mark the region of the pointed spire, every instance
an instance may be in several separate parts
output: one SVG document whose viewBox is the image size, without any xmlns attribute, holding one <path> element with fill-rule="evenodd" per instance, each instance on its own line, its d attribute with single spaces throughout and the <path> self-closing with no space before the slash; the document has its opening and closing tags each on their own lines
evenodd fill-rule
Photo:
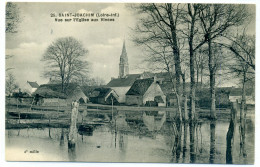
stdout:
<svg viewBox="0 0 260 167">
<path fill-rule="evenodd" d="M 122 55 L 126 54 L 126 53 L 125 40 L 126 39 L 124 39 L 122 51 Z"/>
<path fill-rule="evenodd" d="M 122 52 L 120 56 L 119 71 L 119 78 L 125 77 L 125 76 L 129 74 L 128 59 L 126 49 L 125 42 L 125 38 L 123 44 Z"/>
</svg>

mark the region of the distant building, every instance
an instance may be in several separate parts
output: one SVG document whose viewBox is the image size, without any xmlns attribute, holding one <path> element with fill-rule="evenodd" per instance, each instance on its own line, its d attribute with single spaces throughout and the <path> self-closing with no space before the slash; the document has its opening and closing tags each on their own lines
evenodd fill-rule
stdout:
<svg viewBox="0 0 260 167">
<path fill-rule="evenodd" d="M 25 92 L 31 95 L 32 94 L 37 90 L 38 87 L 39 89 L 39 86 L 37 82 L 35 81 L 36 82 L 27 81 L 25 86 L 24 87 L 24 92 Z"/>
<path fill-rule="evenodd" d="M 235 88 L 233 87 L 230 92 L 229 97 L 230 102 L 235 102 L 237 99 L 239 103 L 241 103 L 242 97 L 242 88 Z M 247 89 L 245 90 L 246 98 L 246 104 L 250 104 L 253 105 L 255 104 L 254 89 Z"/>
<path fill-rule="evenodd" d="M 112 89 L 116 92 L 119 97 L 118 101 L 120 102 L 118 103 L 125 103 L 126 97 L 125 99 L 126 95 L 124 94 L 126 94 L 129 89 L 130 89 L 133 84 L 140 76 L 140 74 L 129 74 L 124 77 L 125 78 L 120 78 L 112 79 L 106 86 Z"/>
<path fill-rule="evenodd" d="M 129 90 L 126 94 L 126 104 L 129 105 L 148 105 L 149 107 L 149 103 L 158 106 L 166 106 L 166 97 L 163 92 L 157 80 L 156 81 L 156 77 L 153 78 L 143 79 L 136 80 L 133 84 Z"/>
<path fill-rule="evenodd" d="M 92 103 L 105 104 L 112 104 L 113 101 L 113 104 L 118 104 L 118 100 L 119 96 L 117 95 L 115 91 L 110 88 L 95 88 L 93 92 L 92 92 L 90 96 L 90 100 Z"/>
<path fill-rule="evenodd" d="M 63 106 L 70 105 L 74 100 L 78 100 L 82 103 L 86 103 L 87 102 L 89 98 L 85 95 L 79 86 L 75 84 L 69 84 L 69 85 L 66 92 L 64 94 L 61 90 L 61 84 L 43 84 L 45 85 L 41 85 L 33 94 L 34 98 L 34 103 L 39 105 L 48 106 Z"/>
<path fill-rule="evenodd" d="M 105 86 L 114 90 L 117 94 L 119 98 L 118 97 L 118 102 L 121 103 L 125 103 L 125 95 L 135 81 L 136 79 L 140 78 L 141 75 L 139 74 L 129 74 L 129 70 L 128 59 L 126 49 L 125 42 L 124 40 L 121 56 L 120 54 L 119 70 L 119 74 L 118 78 L 111 78 L 111 81 Z"/>
</svg>

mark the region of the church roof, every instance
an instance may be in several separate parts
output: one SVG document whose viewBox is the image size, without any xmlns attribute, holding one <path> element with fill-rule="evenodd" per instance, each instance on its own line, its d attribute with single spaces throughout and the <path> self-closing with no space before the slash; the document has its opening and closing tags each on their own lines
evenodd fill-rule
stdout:
<svg viewBox="0 0 260 167">
<path fill-rule="evenodd" d="M 144 79 L 136 80 L 129 90 L 126 94 L 127 95 L 144 95 L 145 93 L 154 81 L 154 79 L 150 78 L 146 78 L 148 79 Z"/>
<path fill-rule="evenodd" d="M 136 79 L 140 77 L 140 74 L 128 74 L 127 76 L 123 78 L 119 78 L 113 79 L 105 86 L 110 87 L 125 87 L 132 86 L 132 85 L 136 80 Z"/>
</svg>

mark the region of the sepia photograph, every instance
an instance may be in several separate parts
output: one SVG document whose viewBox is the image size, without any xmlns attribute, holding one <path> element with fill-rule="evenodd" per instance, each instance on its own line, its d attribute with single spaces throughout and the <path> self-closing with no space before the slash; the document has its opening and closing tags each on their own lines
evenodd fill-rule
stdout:
<svg viewBox="0 0 260 167">
<path fill-rule="evenodd" d="M 4 118 L 5 162 L 51 162 L 139 163 L 182 164 L 223 164 L 255 165 L 255 144 L 256 128 L 255 109 L 255 82 L 256 4 L 242 3 L 179 3 L 173 2 L 159 3 L 73 2 L 5 2 L 5 75 Z"/>
</svg>

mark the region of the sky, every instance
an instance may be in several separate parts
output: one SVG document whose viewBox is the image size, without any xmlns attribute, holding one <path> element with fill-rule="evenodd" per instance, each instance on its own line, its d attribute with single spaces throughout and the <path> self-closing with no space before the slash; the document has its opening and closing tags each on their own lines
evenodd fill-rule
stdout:
<svg viewBox="0 0 260 167">
<path fill-rule="evenodd" d="M 6 34 L 6 55 L 14 55 L 14 57 L 6 60 L 6 68 L 15 68 L 12 70 L 21 88 L 28 81 L 37 81 L 37 83 L 42 84 L 47 83 L 50 78 L 43 78 L 42 76 L 45 65 L 41 60 L 46 49 L 52 42 L 61 37 L 66 37 L 71 36 L 82 42 L 84 48 L 88 50 L 88 54 L 86 55 L 86 59 L 91 65 L 91 70 L 90 75 L 93 77 L 98 77 L 103 78 L 106 82 L 110 81 L 111 77 L 118 77 L 118 66 L 124 38 L 126 42 L 126 47 L 128 55 L 130 72 L 133 73 L 139 73 L 140 71 L 136 70 L 136 66 L 141 62 L 140 55 L 143 52 L 131 42 L 130 37 L 131 32 L 130 27 L 135 26 L 135 19 L 132 13 L 126 8 L 124 4 L 116 3 L 104 4 L 84 3 L 64 3 L 60 4 L 56 3 L 18 3 L 22 19 L 19 25 L 18 33 Z M 119 17 L 114 17 L 115 21 L 111 22 L 56 22 L 53 17 L 50 17 L 51 13 L 57 14 L 66 12 L 70 13 L 119 13 Z"/>
<path fill-rule="evenodd" d="M 6 60 L 6 68 L 13 68 L 12 72 L 15 76 L 18 83 L 21 88 L 25 86 L 27 81 L 36 81 L 40 84 L 44 84 L 48 82 L 49 78 L 42 77 L 45 66 L 41 60 L 45 51 L 50 44 L 60 37 L 66 37 L 71 36 L 82 42 L 84 48 L 88 50 L 88 53 L 86 59 L 91 65 L 90 76 L 104 79 L 106 83 L 110 81 L 111 77 L 118 77 L 119 64 L 119 60 L 122 49 L 123 41 L 126 40 L 126 49 L 128 54 L 130 73 L 141 73 L 143 65 L 142 60 L 146 54 L 138 47 L 131 42 L 131 34 L 133 33 L 130 28 L 135 26 L 136 20 L 135 15 L 121 3 L 101 3 L 97 4 L 93 3 L 25 3 L 17 3 L 20 10 L 21 21 L 18 28 L 18 33 L 6 33 L 6 55 L 14 55 L 14 57 Z M 55 22 L 55 18 L 51 17 L 51 13 L 55 13 L 57 15 L 60 13 L 76 13 L 119 13 L 119 17 L 114 17 L 115 21 L 111 22 Z M 248 28 L 251 34 L 255 32 L 255 26 L 254 24 Z M 255 10 L 253 6 L 251 10 Z"/>
</svg>

